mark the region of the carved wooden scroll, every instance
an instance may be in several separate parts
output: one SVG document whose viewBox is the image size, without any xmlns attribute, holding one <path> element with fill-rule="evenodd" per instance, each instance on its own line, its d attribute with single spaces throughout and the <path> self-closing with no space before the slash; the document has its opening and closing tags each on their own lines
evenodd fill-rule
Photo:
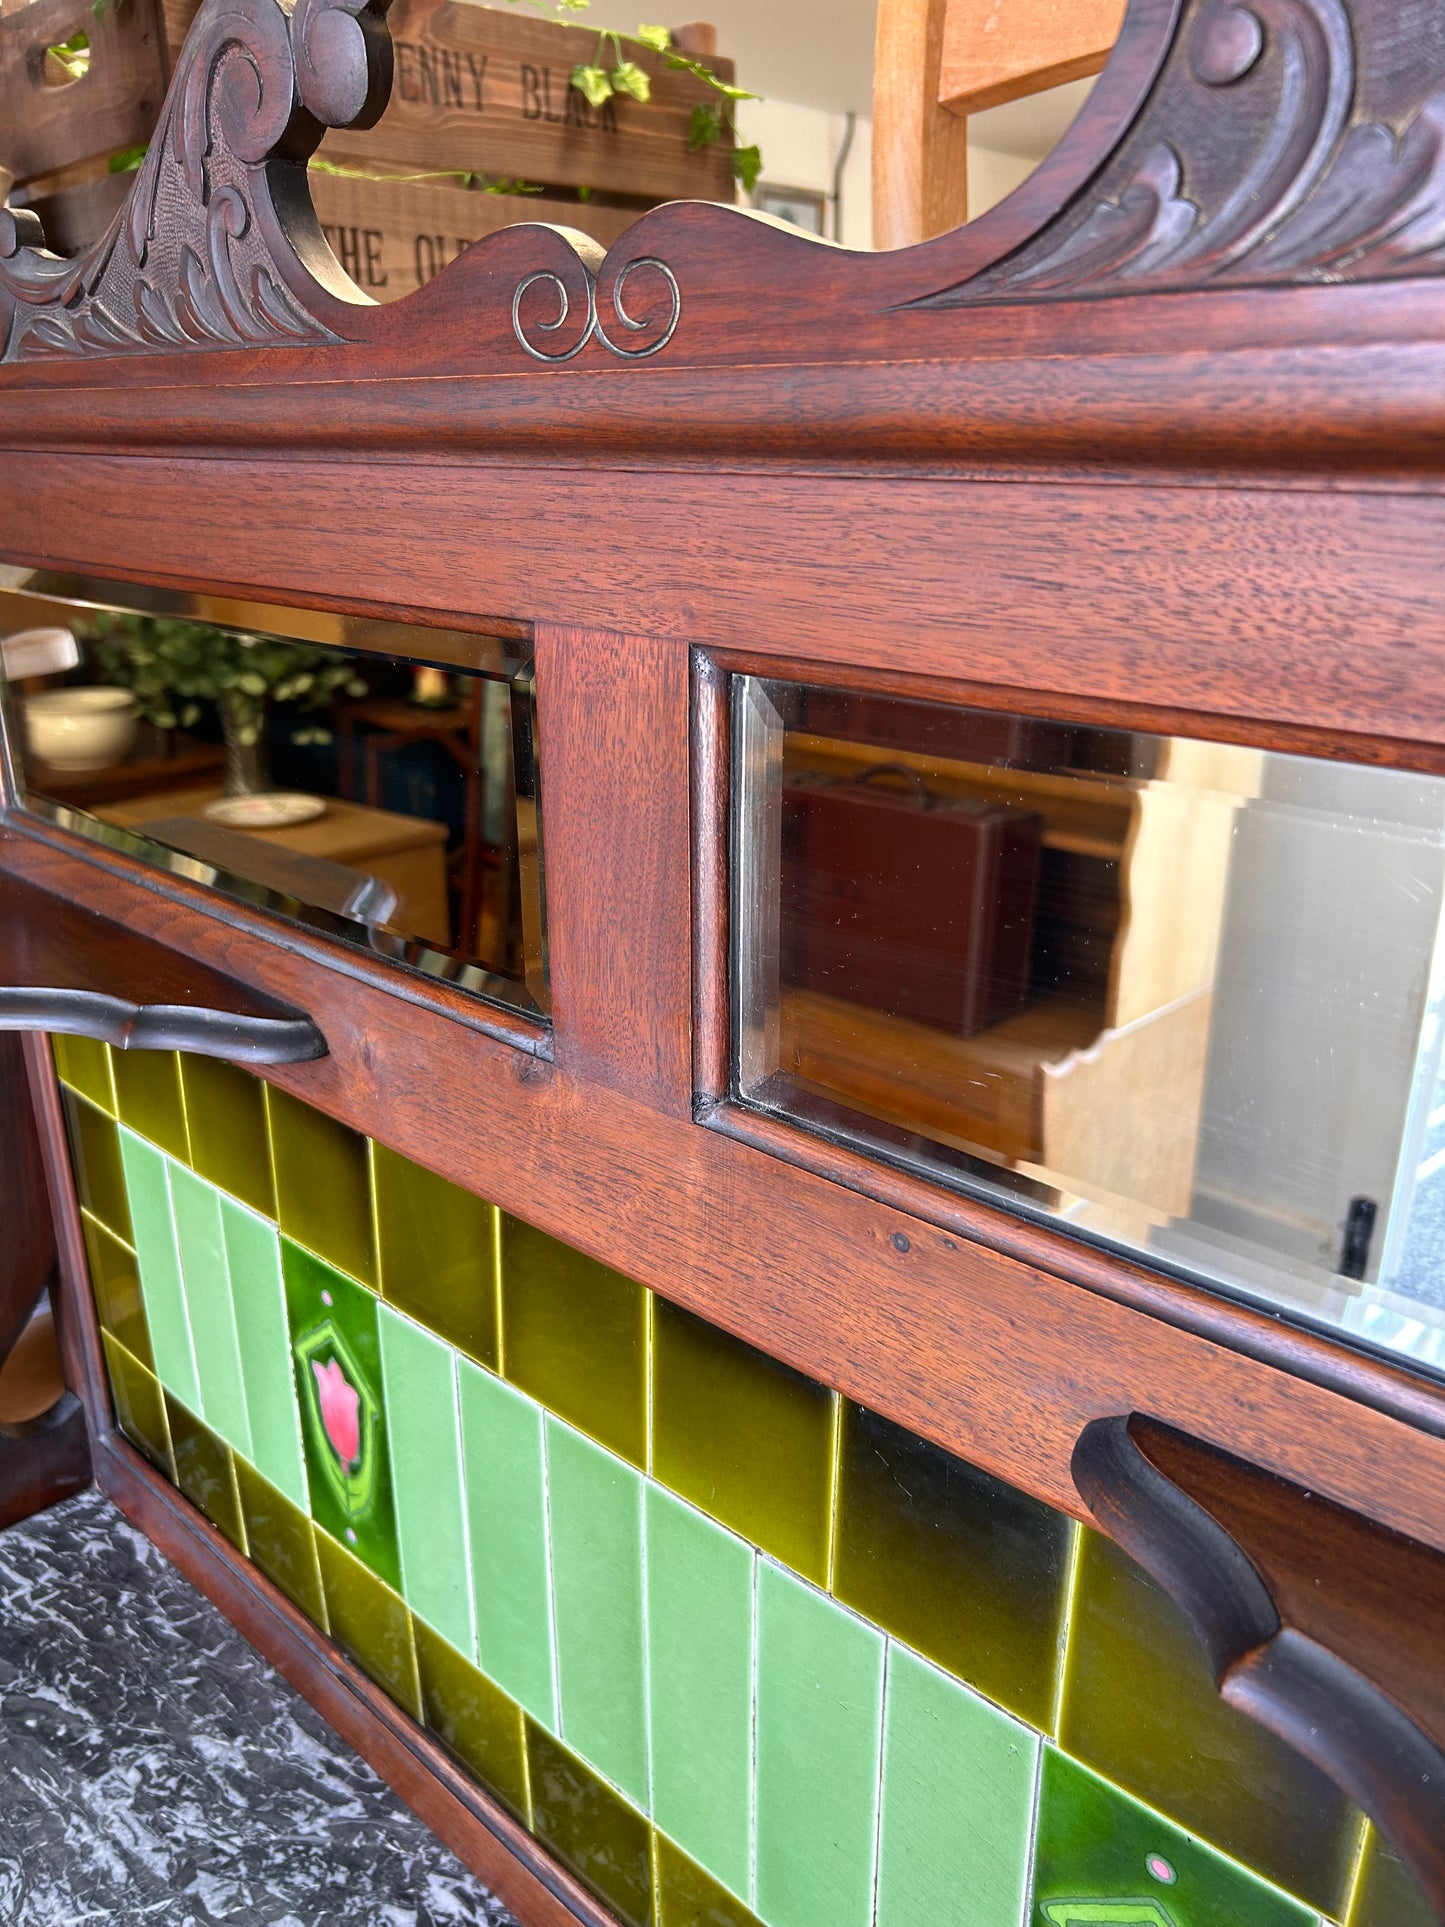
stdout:
<svg viewBox="0 0 1445 1927">
<path fill-rule="evenodd" d="M 1082 1434 L 1074 1452 L 1074 1481 L 1101 1525 L 1163 1589 L 1188 1618 L 1205 1650 L 1222 1697 L 1315 1764 L 1367 1812 L 1396 1850 L 1443 1921 L 1445 1917 L 1445 1708 L 1440 1695 L 1438 1631 L 1445 1572 L 1438 1555 L 1146 1421 L 1119 1418 L 1095 1420 Z M 1220 1513 L 1236 1514 L 1265 1547 L 1284 1541 L 1291 1549 L 1268 1584 L 1258 1565 L 1221 1521 Z M 1290 1568 L 1317 1532 L 1330 1589 L 1319 1576 L 1299 1587 Z M 1202 1504 L 1180 1487 L 1202 1456 Z M 1402 1599 L 1421 1636 L 1411 1665 L 1411 1630 L 1399 1625 Z M 1278 1490 L 1261 1502 L 1260 1483 Z M 1380 1672 L 1393 1672 L 1385 1691 Z"/>
<path fill-rule="evenodd" d="M 319 231 L 306 187 L 305 166 L 328 126 L 370 125 L 380 115 L 391 87 L 391 47 L 382 21 L 387 0 L 299 0 L 292 12 L 272 0 L 207 0 L 186 42 L 149 153 L 112 228 L 98 245 L 73 263 L 45 252 L 39 221 L 27 211 L 0 208 L 0 359 L 155 349 L 335 340 L 307 290 L 364 301 L 343 277 Z"/>
</svg>

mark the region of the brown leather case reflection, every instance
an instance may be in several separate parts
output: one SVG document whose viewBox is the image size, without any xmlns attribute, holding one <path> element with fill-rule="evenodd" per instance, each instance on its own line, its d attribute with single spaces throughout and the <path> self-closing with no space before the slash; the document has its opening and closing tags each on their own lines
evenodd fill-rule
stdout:
<svg viewBox="0 0 1445 1927">
<path fill-rule="evenodd" d="M 783 982 L 968 1036 L 1019 1010 L 1028 996 L 1042 821 L 1034 812 L 967 799 L 936 798 L 910 770 L 883 764 L 851 780 L 803 775 L 786 781 L 783 794 L 783 894 L 780 960 Z"/>
</svg>

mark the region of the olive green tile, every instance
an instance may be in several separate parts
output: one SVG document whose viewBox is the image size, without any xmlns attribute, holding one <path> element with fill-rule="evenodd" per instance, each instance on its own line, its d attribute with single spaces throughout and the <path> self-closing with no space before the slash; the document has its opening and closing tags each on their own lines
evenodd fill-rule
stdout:
<svg viewBox="0 0 1445 1927">
<path fill-rule="evenodd" d="M 646 1348 L 647 1292 L 639 1285 L 517 1219 L 503 1215 L 501 1225 L 504 1375 L 548 1408 L 638 1467 L 646 1463 Z"/>
<path fill-rule="evenodd" d="M 1314 1912 L 1260 1880 L 1055 1750 L 1046 1746 L 1040 1792 L 1031 1920 L 1043 1927 L 1088 1927 L 1126 1920 L 1147 1927 L 1318 1927 Z"/>
<path fill-rule="evenodd" d="M 1374 1827 L 1369 1827 L 1356 1890 L 1346 1927 L 1437 1927 L 1437 1917 L 1404 1865 Z"/>
<path fill-rule="evenodd" d="M 1073 1527 L 1063 1515 L 859 1406 L 844 1405 L 834 1586 L 836 1596 L 972 1687 L 1042 1729 L 1051 1723 Z"/>
<path fill-rule="evenodd" d="M 656 1478 L 818 1585 L 826 1585 L 832 1469 L 832 1396 L 824 1387 L 660 1298 L 653 1309 L 652 1470 Z"/>
<path fill-rule="evenodd" d="M 891 1642 L 887 1670 L 876 1927 L 1019 1927 L 1027 1894 L 1039 1744 L 1037 1735 L 904 1647 Z"/>
<path fill-rule="evenodd" d="M 259 1472 L 304 1511 L 309 1503 L 278 1236 L 273 1222 L 223 1194 L 220 1207 L 251 1444 L 250 1459 Z"/>
<path fill-rule="evenodd" d="M 881 1634 L 781 1568 L 758 1562 L 755 1910 L 773 1927 L 871 1927 L 874 1895 L 885 1643 Z"/>
<path fill-rule="evenodd" d="M 632 1467 L 551 1416 L 546 1427 L 549 1517 L 562 1737 L 641 1807 L 647 1801 L 648 1763 L 644 1640 L 642 1478 Z"/>
<path fill-rule="evenodd" d="M 166 1413 L 173 1451 L 176 1485 L 239 1551 L 246 1552 L 246 1542 L 232 1456 L 225 1442 L 175 1398 L 166 1396 Z"/>
<path fill-rule="evenodd" d="M 62 1092 L 78 1201 L 122 1241 L 134 1244 L 126 1178 L 121 1158 L 120 1137 L 113 1119 L 67 1090 Z"/>
<path fill-rule="evenodd" d="M 653 1912 L 650 1827 L 644 1818 L 574 1755 L 533 1722 L 527 1720 L 527 1744 L 534 1831 L 630 1927 L 651 1927 Z"/>
<path fill-rule="evenodd" d="M 54 1034 L 51 1039 L 57 1073 L 61 1080 L 114 1118 L 116 1110 L 108 1046 L 103 1042 L 85 1037 Z"/>
<path fill-rule="evenodd" d="M 176 1052 L 143 1050 L 115 1050 L 111 1055 L 119 1120 L 184 1163 L 190 1155 L 181 1091 L 179 1061 Z"/>
<path fill-rule="evenodd" d="M 234 1460 L 240 1504 L 251 1559 L 303 1614 L 324 1631 L 328 1628 L 312 1522 L 288 1498 L 242 1459 Z"/>
<path fill-rule="evenodd" d="M 156 1374 L 162 1384 L 192 1410 L 200 1408 L 201 1399 L 175 1230 L 166 1156 L 146 1141 L 123 1129 L 119 1134 L 120 1155 L 130 1200 L 133 1236 Z"/>
<path fill-rule="evenodd" d="M 763 1927 L 747 1907 L 692 1860 L 661 1832 L 655 1833 L 658 1927 Z"/>
<path fill-rule="evenodd" d="M 276 1210 L 264 1092 L 260 1080 L 240 1067 L 209 1056 L 182 1055 L 179 1062 L 188 1129 L 191 1165 L 200 1175 L 260 1213 L 275 1218 Z"/>
<path fill-rule="evenodd" d="M 1338 1917 L 1347 1896 L 1359 1822 L 1353 1807 L 1322 1775 L 1279 1740 L 1220 1700 L 1200 1646 L 1188 1623 L 1161 1590 L 1105 1537 L 1088 1531 L 1083 1540 L 1072 1618 L 1060 1740 L 1065 1750 L 1185 1828 L 1326 1913 Z"/>
<path fill-rule="evenodd" d="M 367 1141 L 362 1135 L 270 1085 L 264 1089 L 269 1113 L 277 1201 L 281 1230 L 289 1237 L 372 1288 L 378 1283 Z"/>
<path fill-rule="evenodd" d="M 418 1619 L 414 1623 L 424 1723 L 482 1784 L 521 1817 L 527 1819 L 528 1797 L 523 1710 L 442 1638 Z"/>
<path fill-rule="evenodd" d="M 403 1593 L 413 1612 L 464 1654 L 474 1659 L 476 1651 L 456 1380 L 457 1353 L 432 1334 L 383 1303 L 377 1313 Z"/>
<path fill-rule="evenodd" d="M 97 1314 L 102 1327 L 111 1332 L 132 1355 L 153 1372 L 154 1363 L 140 1282 L 139 1267 L 135 1254 L 86 1212 L 82 1212 L 82 1223 Z"/>
<path fill-rule="evenodd" d="M 494 1369 L 498 1366 L 499 1213 L 495 1207 L 378 1144 L 373 1147 L 381 1290 L 388 1301 L 480 1363 Z"/>
<path fill-rule="evenodd" d="M 162 1388 L 152 1374 L 126 1351 L 109 1332 L 102 1331 L 102 1339 L 117 1422 L 129 1440 L 171 1479 L 175 1477 Z"/>
<path fill-rule="evenodd" d="M 543 1418 L 541 1408 L 521 1392 L 462 1358 L 458 1365 L 471 1560 L 479 1663 L 483 1670 L 549 1730 L 557 1730 Z"/>
<path fill-rule="evenodd" d="M 645 1501 L 648 1663 L 653 1821 L 735 1895 L 749 1890 L 752 1825 L 754 1549 L 660 1486 L 649 1483 Z"/>
<path fill-rule="evenodd" d="M 316 1546 L 331 1638 L 381 1687 L 415 1719 L 421 1716 L 420 1695 L 411 1617 L 402 1599 L 324 1531 L 316 1532 Z"/>
<path fill-rule="evenodd" d="M 378 1301 L 366 1288 L 287 1239 L 282 1239 L 282 1265 L 312 1517 L 339 1542 L 351 1548 L 394 1591 L 401 1585 L 378 1328 Z"/>
<path fill-rule="evenodd" d="M 169 1171 L 173 1210 L 190 1329 L 201 1395 L 199 1408 L 208 1426 L 236 1449 L 249 1456 L 252 1449 L 237 1331 L 222 1224 L 219 1192 L 185 1166 L 172 1162 Z"/>
</svg>

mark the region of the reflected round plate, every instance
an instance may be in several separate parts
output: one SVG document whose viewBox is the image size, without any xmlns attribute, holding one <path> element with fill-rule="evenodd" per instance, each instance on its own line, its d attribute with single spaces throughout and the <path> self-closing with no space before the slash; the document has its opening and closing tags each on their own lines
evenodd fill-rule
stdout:
<svg viewBox="0 0 1445 1927">
<path fill-rule="evenodd" d="M 231 827 L 243 829 L 262 829 L 286 827 L 312 820 L 324 814 L 327 806 L 324 799 L 299 792 L 274 792 L 219 799 L 206 806 L 203 813 L 207 819 Z"/>
</svg>

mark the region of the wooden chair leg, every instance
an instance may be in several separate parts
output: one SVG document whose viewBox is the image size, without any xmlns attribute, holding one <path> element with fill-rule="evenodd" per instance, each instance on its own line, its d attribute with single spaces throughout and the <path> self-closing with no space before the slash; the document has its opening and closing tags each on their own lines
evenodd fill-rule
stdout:
<svg viewBox="0 0 1445 1927">
<path fill-rule="evenodd" d="M 0 1032 L 0 1218 L 7 1230 L 0 1242 L 0 1529 L 86 1487 L 92 1478 L 84 1411 L 78 1399 L 66 1388 L 51 1314 L 34 1315 L 55 1274 L 56 1256 L 44 1174 L 19 1035 Z"/>
</svg>

